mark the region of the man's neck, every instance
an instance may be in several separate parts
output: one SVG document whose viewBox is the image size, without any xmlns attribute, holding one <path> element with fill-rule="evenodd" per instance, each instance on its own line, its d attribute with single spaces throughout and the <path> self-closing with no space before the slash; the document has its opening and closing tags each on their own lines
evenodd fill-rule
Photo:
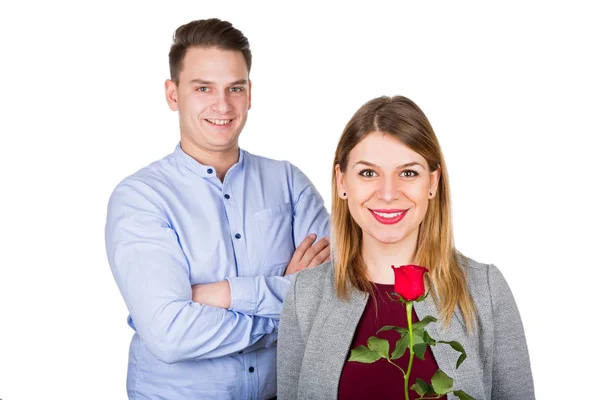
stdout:
<svg viewBox="0 0 600 400">
<path fill-rule="evenodd" d="M 226 174 L 231 167 L 239 161 L 239 148 L 237 144 L 230 149 L 222 151 L 211 151 L 194 146 L 186 141 L 182 140 L 181 145 L 182 150 L 191 157 L 203 165 L 209 165 L 215 168 L 217 177 L 222 181 L 223 181 Z"/>
</svg>

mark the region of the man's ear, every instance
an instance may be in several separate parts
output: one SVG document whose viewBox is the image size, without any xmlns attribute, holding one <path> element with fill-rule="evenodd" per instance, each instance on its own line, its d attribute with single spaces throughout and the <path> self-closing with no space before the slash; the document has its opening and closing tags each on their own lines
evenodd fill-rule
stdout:
<svg viewBox="0 0 600 400">
<path fill-rule="evenodd" d="M 173 111 L 178 111 L 177 87 L 176 83 L 169 79 L 168 78 L 165 82 L 165 94 L 166 98 L 169 108 Z"/>
<path fill-rule="evenodd" d="M 249 79 L 248 90 L 248 110 L 250 110 L 251 106 L 251 95 L 252 83 Z"/>
</svg>

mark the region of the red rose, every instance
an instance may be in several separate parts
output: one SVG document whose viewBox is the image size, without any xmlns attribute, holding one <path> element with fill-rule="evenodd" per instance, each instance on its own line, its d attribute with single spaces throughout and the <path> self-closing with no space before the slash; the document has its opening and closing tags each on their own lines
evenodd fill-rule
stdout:
<svg viewBox="0 0 600 400">
<path fill-rule="evenodd" d="M 428 272 L 428 269 L 417 265 L 404 265 L 397 268 L 392 265 L 392 270 L 393 268 L 395 276 L 394 290 L 398 294 L 406 301 L 413 301 L 425 294 L 424 273 Z"/>
</svg>

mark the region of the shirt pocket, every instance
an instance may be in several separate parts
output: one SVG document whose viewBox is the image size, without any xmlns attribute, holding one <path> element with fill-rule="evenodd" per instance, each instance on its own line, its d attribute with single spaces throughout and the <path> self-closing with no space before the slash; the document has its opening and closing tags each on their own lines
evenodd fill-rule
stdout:
<svg viewBox="0 0 600 400">
<path fill-rule="evenodd" d="M 259 233 L 261 243 L 259 247 L 262 248 L 261 261 L 264 276 L 282 275 L 290 260 L 295 250 L 293 231 L 293 212 L 291 203 L 288 202 L 274 207 L 261 210 L 254 213 L 253 218 Z"/>
</svg>

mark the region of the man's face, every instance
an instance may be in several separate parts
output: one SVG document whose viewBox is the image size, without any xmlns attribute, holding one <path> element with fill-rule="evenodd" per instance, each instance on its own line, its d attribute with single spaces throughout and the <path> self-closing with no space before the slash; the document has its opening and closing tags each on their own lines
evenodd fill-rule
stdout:
<svg viewBox="0 0 600 400">
<path fill-rule="evenodd" d="M 179 77 L 179 85 L 168 79 L 165 85 L 167 100 L 171 109 L 179 111 L 182 150 L 189 153 L 206 152 L 225 152 L 237 149 L 239 136 L 245 124 L 251 104 L 251 84 L 249 80 L 249 73 L 242 53 L 238 51 L 223 50 L 213 47 L 208 48 L 192 47 L 187 50 Z"/>
</svg>

